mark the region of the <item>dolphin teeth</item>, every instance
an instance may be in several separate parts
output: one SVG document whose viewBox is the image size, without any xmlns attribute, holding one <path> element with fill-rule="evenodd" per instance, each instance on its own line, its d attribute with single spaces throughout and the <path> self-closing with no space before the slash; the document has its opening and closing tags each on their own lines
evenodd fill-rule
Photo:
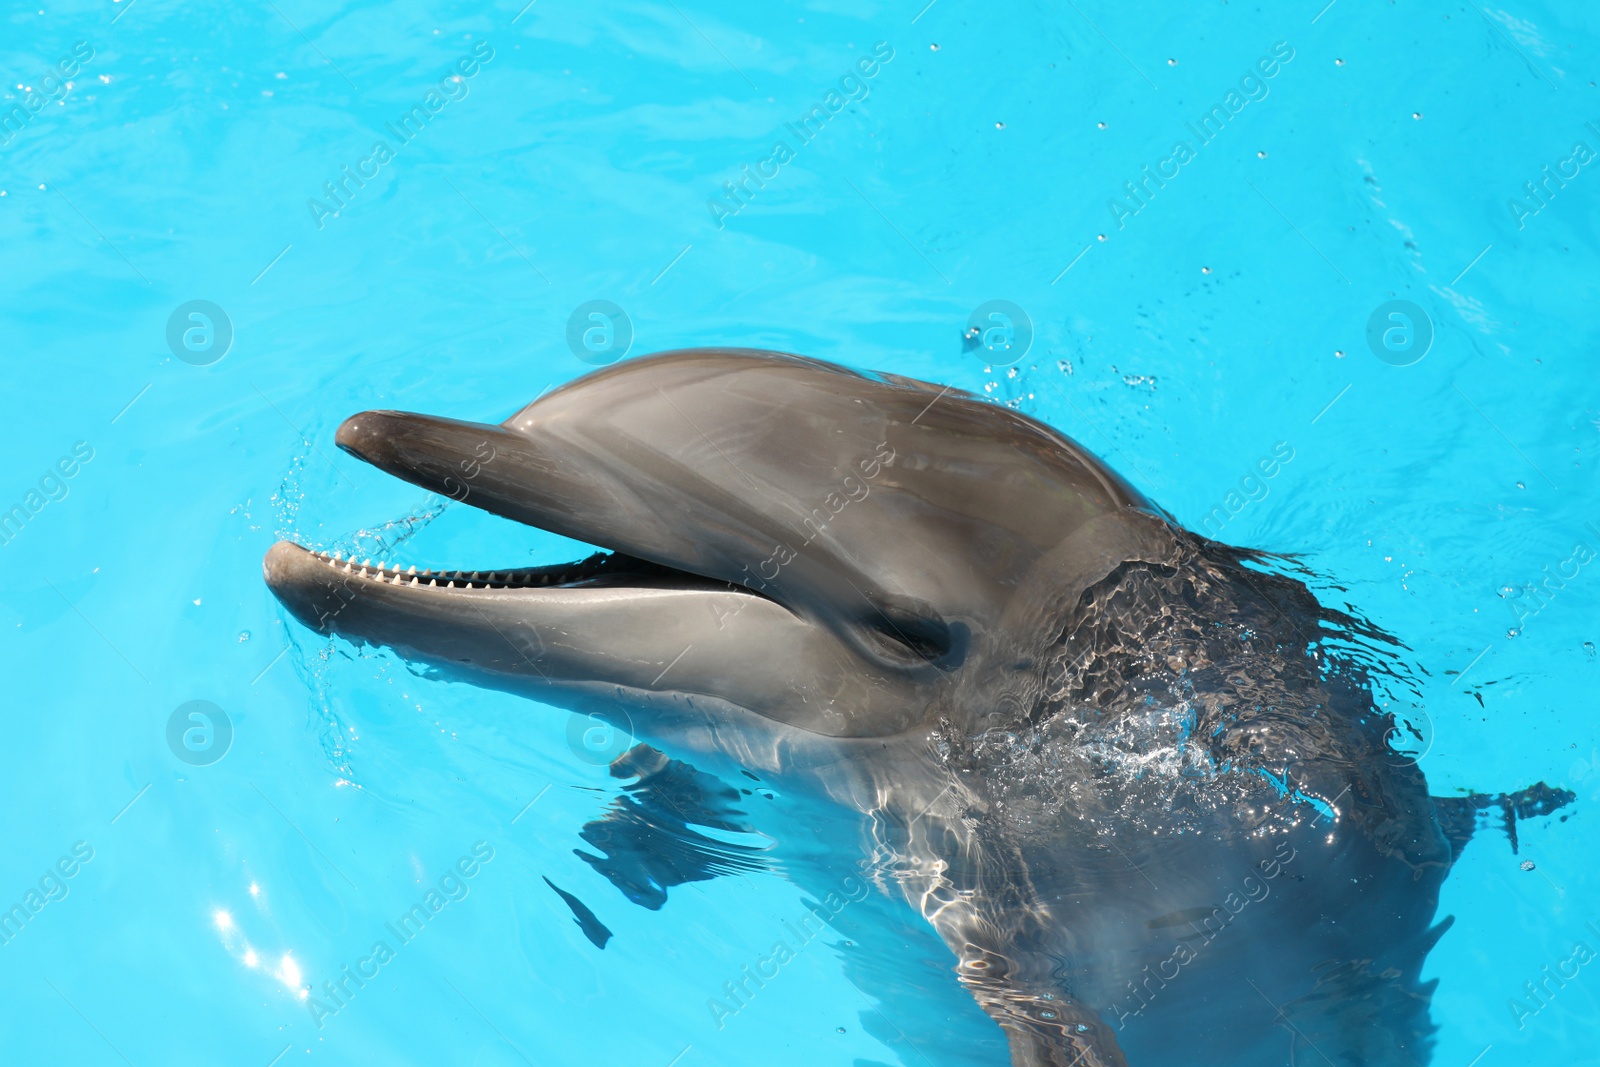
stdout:
<svg viewBox="0 0 1600 1067">
<path fill-rule="evenodd" d="M 413 565 L 409 567 L 407 574 L 411 575 L 416 575 L 417 571 L 416 567 Z"/>
<path fill-rule="evenodd" d="M 448 588 L 453 589 L 457 588 L 453 580 L 448 583 Z"/>
<path fill-rule="evenodd" d="M 430 579 L 429 584 L 428 582 L 429 587 L 437 588 L 437 579 Z"/>
<path fill-rule="evenodd" d="M 417 577 L 413 576 L 410 581 L 409 584 L 410 587 L 416 587 L 419 585 L 419 581 Z"/>
<path fill-rule="evenodd" d="M 333 555 L 332 559 L 337 562 L 342 560 L 342 550 L 336 550 Z"/>
<path fill-rule="evenodd" d="M 372 562 L 370 558 L 363 559 L 362 566 L 363 570 L 371 566 Z"/>
<path fill-rule="evenodd" d="M 386 570 L 388 565 L 386 561 L 380 560 L 378 566 L 378 570 L 382 571 Z"/>
</svg>

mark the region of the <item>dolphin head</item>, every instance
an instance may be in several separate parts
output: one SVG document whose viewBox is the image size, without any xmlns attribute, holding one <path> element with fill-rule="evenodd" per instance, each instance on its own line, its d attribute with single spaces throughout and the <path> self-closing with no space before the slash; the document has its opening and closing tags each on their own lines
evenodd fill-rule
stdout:
<svg viewBox="0 0 1600 1067">
<path fill-rule="evenodd" d="M 329 558 L 283 541 L 271 547 L 263 567 L 272 592 L 307 626 L 399 652 L 451 675 L 572 707 L 595 701 L 734 707 L 832 738 L 879 738 L 903 733 L 940 716 L 970 718 L 1001 699 L 1024 700 L 1004 679 L 1023 676 L 1056 639 L 1063 607 L 1125 560 L 1160 558 L 1167 530 L 1142 496 L 1077 443 L 1016 411 L 946 388 L 765 351 L 697 349 L 619 363 L 554 390 L 497 425 L 386 411 L 363 412 L 343 422 L 338 446 L 387 472 L 467 504 L 608 550 L 577 564 L 505 571 L 419 573 Z"/>
</svg>

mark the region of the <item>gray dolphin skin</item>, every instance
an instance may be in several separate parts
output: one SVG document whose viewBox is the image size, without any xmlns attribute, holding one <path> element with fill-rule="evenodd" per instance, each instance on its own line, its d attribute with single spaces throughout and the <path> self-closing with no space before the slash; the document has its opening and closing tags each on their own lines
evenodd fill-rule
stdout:
<svg viewBox="0 0 1600 1067">
<path fill-rule="evenodd" d="M 1386 635 L 1324 606 L 1282 566 L 1184 531 L 1081 445 L 1022 413 L 947 388 L 771 352 L 698 348 L 619 363 L 554 390 L 497 426 L 379 410 L 351 416 L 336 434 L 340 447 L 386 472 L 496 514 L 605 549 L 568 566 L 432 573 L 337 559 L 280 541 L 265 556 L 266 583 L 305 626 L 393 652 L 435 674 L 630 723 L 643 741 L 719 775 L 749 770 L 854 820 L 853 868 L 924 916 L 951 950 L 953 974 L 1006 1034 L 1012 1065 L 1426 1065 L 1434 1039 L 1422 961 L 1448 923 L 1434 924 L 1439 889 L 1472 826 L 1473 802 L 1433 800 L 1418 767 L 1388 745 L 1396 720 L 1374 707 L 1372 679 Z M 1508 819 L 1549 810 L 1549 796 L 1501 800 Z"/>
</svg>

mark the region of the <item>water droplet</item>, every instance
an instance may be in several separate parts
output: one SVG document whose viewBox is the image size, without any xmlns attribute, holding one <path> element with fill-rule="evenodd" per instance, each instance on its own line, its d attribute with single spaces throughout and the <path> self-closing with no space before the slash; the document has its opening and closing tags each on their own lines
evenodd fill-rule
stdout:
<svg viewBox="0 0 1600 1067">
<path fill-rule="evenodd" d="M 1596 655 L 1596 647 L 1593 642 L 1585 641 L 1582 647 L 1587 654 L 1592 657 Z"/>
<path fill-rule="evenodd" d="M 247 642 L 251 637 L 250 631 L 241 631 L 238 636 L 238 641 L 241 643 Z"/>
<path fill-rule="evenodd" d="M 1344 358 L 1345 354 L 1343 350 L 1336 350 L 1334 354 L 1336 358 Z"/>
<path fill-rule="evenodd" d="M 1415 120 L 1420 120 L 1423 116 L 1421 112 L 1413 112 L 1412 117 Z"/>
<path fill-rule="evenodd" d="M 1341 58 L 1336 58 L 1334 62 L 1336 66 L 1343 66 L 1345 61 Z"/>
<path fill-rule="evenodd" d="M 1097 127 L 1103 130 L 1107 128 L 1107 123 L 1103 122 L 1097 122 Z"/>
<path fill-rule="evenodd" d="M 998 121 L 994 124 L 996 128 L 1001 130 L 1005 129 L 1005 123 L 1002 121 Z"/>
<path fill-rule="evenodd" d="M 1169 58 L 1167 62 L 1168 66 L 1176 66 L 1178 62 L 1175 58 Z"/>
<path fill-rule="evenodd" d="M 1204 266 L 1200 269 L 1203 274 L 1207 274 L 1211 273 L 1211 268 L 1208 266 Z"/>
<path fill-rule="evenodd" d="M 1104 242 L 1108 239 L 1106 234 L 1097 234 L 1097 241 Z"/>
<path fill-rule="evenodd" d="M 930 50 L 936 52 L 940 50 L 940 45 L 936 43 L 930 43 Z"/>
<path fill-rule="evenodd" d="M 1524 482 L 1519 481 L 1515 483 L 1517 489 L 1521 490 L 1526 488 Z"/>
<path fill-rule="evenodd" d="M 1530 871 L 1535 869 L 1535 863 L 1530 860 L 1523 860 L 1519 865 L 1519 869 L 1523 871 Z"/>
<path fill-rule="evenodd" d="M 1268 153 L 1263 150 L 1257 152 L 1258 158 L 1267 158 Z"/>
<path fill-rule="evenodd" d="M 846 1033 L 846 1028 L 841 1026 L 836 1028 L 836 1033 L 841 1034 L 841 1035 Z"/>
</svg>

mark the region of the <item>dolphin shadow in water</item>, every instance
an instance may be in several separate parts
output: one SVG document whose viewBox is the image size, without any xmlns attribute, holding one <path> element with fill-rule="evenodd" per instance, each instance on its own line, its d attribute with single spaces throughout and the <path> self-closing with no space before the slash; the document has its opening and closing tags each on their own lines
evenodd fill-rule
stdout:
<svg viewBox="0 0 1600 1067">
<path fill-rule="evenodd" d="M 578 835 L 603 855 L 573 851 L 634 903 L 655 911 L 661 908 L 671 887 L 724 875 L 770 870 L 761 847 L 710 838 L 694 828 L 705 827 L 731 834 L 754 834 L 739 805 L 740 791 L 684 762 L 670 758 L 647 745 L 636 745 L 609 765 L 613 778 L 634 778 L 601 818 L 587 822 Z"/>
<path fill-rule="evenodd" d="M 1374 707 L 1372 683 L 1399 646 L 1355 617 L 1325 608 L 1280 560 L 1214 543 L 1180 527 L 1084 448 L 1035 419 L 946 388 L 775 353 L 693 349 L 614 365 L 549 393 L 497 426 L 391 412 L 363 412 L 339 427 L 339 446 L 386 471 L 469 504 L 610 550 L 575 565 L 441 573 L 329 558 L 280 541 L 263 563 L 268 586 L 303 624 L 392 651 L 428 670 L 638 727 L 642 740 L 728 783 L 747 773 L 781 784 L 785 803 L 830 811 L 831 856 L 925 919 L 953 955 L 955 978 L 1002 1031 L 1016 1067 L 1330 1064 L 1425 1065 L 1434 1041 L 1421 965 L 1447 925 L 1434 923 L 1439 888 L 1482 810 L 1541 815 L 1572 798 L 1540 787 L 1511 798 L 1432 799 L 1420 769 L 1390 746 L 1396 719 Z M 655 869 L 615 852 L 589 861 L 647 906 L 667 886 Z M 668 878 L 696 876 L 692 861 Z"/>
</svg>

